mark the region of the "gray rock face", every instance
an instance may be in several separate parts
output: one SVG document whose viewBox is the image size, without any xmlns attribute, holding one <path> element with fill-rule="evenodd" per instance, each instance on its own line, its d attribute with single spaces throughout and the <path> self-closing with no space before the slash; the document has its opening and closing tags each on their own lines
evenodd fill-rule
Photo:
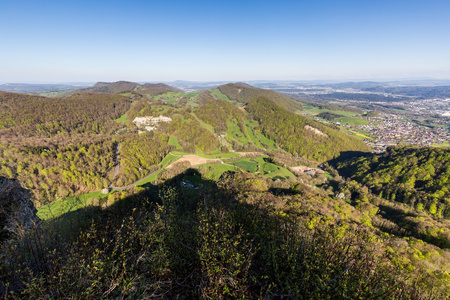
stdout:
<svg viewBox="0 0 450 300">
<path fill-rule="evenodd" d="M 29 191 L 21 187 L 18 181 L 14 179 L 10 179 L 0 176 L 0 241 L 6 239 L 10 233 L 16 234 L 24 228 L 29 229 L 39 224 L 40 220 L 36 215 L 37 211 L 31 199 L 31 195 Z"/>
</svg>

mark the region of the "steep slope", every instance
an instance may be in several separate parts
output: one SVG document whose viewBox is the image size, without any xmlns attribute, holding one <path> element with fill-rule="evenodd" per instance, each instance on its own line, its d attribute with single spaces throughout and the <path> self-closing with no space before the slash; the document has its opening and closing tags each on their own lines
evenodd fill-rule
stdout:
<svg viewBox="0 0 450 300">
<path fill-rule="evenodd" d="M 338 164 L 338 169 L 342 174 L 368 186 L 381 197 L 392 201 L 396 201 L 408 204 L 413 207 L 419 212 L 425 210 L 435 217 L 450 219 L 450 148 L 444 148 L 390 147 L 385 153 L 356 159 Z"/>
<path fill-rule="evenodd" d="M 39 223 L 40 219 L 36 216 L 37 211 L 32 202 L 30 192 L 20 186 L 18 180 L 10 179 L 0 176 L 0 244 L 11 233 L 16 233 L 23 228 L 30 228 Z"/>
<path fill-rule="evenodd" d="M 348 151 L 369 151 L 368 147 L 360 141 L 345 134 L 319 123 L 294 113 L 275 103 L 276 102 L 264 97 L 259 97 L 249 101 L 245 109 L 259 122 L 264 133 L 267 137 L 275 141 L 285 150 L 294 155 L 303 156 L 310 159 L 322 162 L 335 157 L 339 156 L 341 152 Z"/>
<path fill-rule="evenodd" d="M 221 93 L 227 96 L 229 99 L 237 101 L 244 104 L 255 98 L 260 97 L 265 97 L 272 100 L 279 105 L 287 109 L 295 111 L 303 109 L 300 103 L 293 100 L 283 95 L 271 90 L 263 89 L 256 88 L 244 83 L 230 83 L 218 87 Z"/>
</svg>

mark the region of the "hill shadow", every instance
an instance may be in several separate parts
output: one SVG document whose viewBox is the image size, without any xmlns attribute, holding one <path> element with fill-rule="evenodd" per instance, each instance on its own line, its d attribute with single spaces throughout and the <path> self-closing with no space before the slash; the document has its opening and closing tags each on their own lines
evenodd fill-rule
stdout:
<svg viewBox="0 0 450 300">
<path fill-rule="evenodd" d="M 369 157 L 374 155 L 374 154 L 369 152 L 355 151 L 342 151 L 339 156 L 335 158 L 328 161 L 326 162 L 329 164 L 335 168 L 336 168 L 337 164 L 351 159 L 355 159 L 361 157 Z"/>
</svg>

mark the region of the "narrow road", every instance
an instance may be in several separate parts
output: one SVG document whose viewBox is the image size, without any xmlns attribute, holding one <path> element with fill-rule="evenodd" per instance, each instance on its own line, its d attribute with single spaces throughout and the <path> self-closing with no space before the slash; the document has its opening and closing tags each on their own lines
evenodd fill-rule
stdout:
<svg viewBox="0 0 450 300">
<path fill-rule="evenodd" d="M 111 186 L 110 189 L 114 191 L 117 191 L 132 188 L 134 187 L 141 182 L 153 175 L 166 169 L 164 168 L 162 169 L 158 169 L 160 170 L 155 171 L 141 179 L 127 186 L 123 187 L 115 187 Z"/>
<path fill-rule="evenodd" d="M 174 163 L 179 162 L 179 158 L 178 160 L 168 165 L 167 167 L 157 170 L 133 183 L 124 187 L 117 187 L 109 186 L 109 189 L 113 191 L 117 191 L 132 188 L 134 187 L 151 176 L 157 173 L 170 168 Z M 239 152 L 240 156 L 236 157 L 233 157 L 234 159 L 244 157 L 249 154 L 254 155 L 263 155 L 262 153 L 254 152 Z M 202 159 L 201 163 L 196 163 L 192 164 L 192 166 L 196 166 L 203 165 L 211 163 L 211 161 L 209 162 L 204 162 L 204 160 L 209 160 L 207 159 L 196 156 L 201 159 Z M 234 165 L 228 164 L 223 162 L 223 159 L 212 159 L 210 160 L 215 160 L 215 162 L 220 162 L 223 164 L 236 167 L 240 169 L 242 172 L 242 169 Z M 117 160 L 116 170 L 118 171 L 118 162 Z M 186 155 L 191 157 L 195 156 L 197 155 Z M 180 158 L 186 156 L 184 155 L 180 155 Z M 173 155 L 174 156 L 178 156 L 173 154 L 169 152 L 169 154 Z"/>
</svg>

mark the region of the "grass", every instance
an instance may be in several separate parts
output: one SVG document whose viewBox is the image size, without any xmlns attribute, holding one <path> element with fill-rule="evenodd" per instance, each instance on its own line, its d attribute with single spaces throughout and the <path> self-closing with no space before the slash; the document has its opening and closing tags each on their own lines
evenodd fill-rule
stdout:
<svg viewBox="0 0 450 300">
<path fill-rule="evenodd" d="M 362 133 L 351 130 L 349 131 L 351 132 L 358 136 L 362 137 L 362 138 L 371 140 L 372 138 L 363 134 Z"/>
<path fill-rule="evenodd" d="M 168 144 L 171 145 L 176 146 L 174 147 L 178 150 L 182 150 L 182 147 L 179 145 L 178 140 L 176 136 L 170 136 L 169 139 Z"/>
<path fill-rule="evenodd" d="M 200 123 L 201 127 L 213 133 L 215 133 L 214 127 L 204 122 L 200 119 L 199 119 L 195 113 L 191 113 L 192 116 L 196 118 L 196 120 Z"/>
<path fill-rule="evenodd" d="M 436 143 L 431 145 L 433 147 L 450 147 L 450 142 L 446 141 L 447 142 L 438 143 L 440 144 Z"/>
<path fill-rule="evenodd" d="M 158 172 L 157 172 L 149 177 L 142 181 L 138 184 L 136 185 L 139 186 L 144 186 L 148 184 L 148 183 L 152 183 L 152 182 L 157 180 L 157 177 L 160 171 L 162 171 L 162 169 Z"/>
<path fill-rule="evenodd" d="M 236 162 L 230 163 L 231 164 L 236 166 L 242 169 L 247 172 L 253 172 L 251 173 L 257 172 L 259 168 L 259 164 L 257 162 L 251 161 L 255 159 L 247 158 L 246 159 L 240 160 Z"/>
<path fill-rule="evenodd" d="M 201 93 L 199 92 L 180 93 L 174 92 L 168 92 L 161 95 L 159 95 L 154 98 L 157 100 L 163 100 L 168 103 L 173 104 L 177 103 L 180 99 L 184 97 L 189 98 L 193 98 L 194 101 L 197 100 L 198 96 Z"/>
<path fill-rule="evenodd" d="M 357 117 L 342 117 L 334 120 L 334 122 L 338 122 L 355 126 L 360 125 L 366 125 L 370 124 L 370 121 Z"/>
<path fill-rule="evenodd" d="M 277 179 L 282 179 L 295 178 L 296 176 L 291 172 L 287 169 L 277 165 L 267 162 L 264 159 L 268 157 L 258 157 L 256 158 L 245 158 L 241 160 L 231 163 L 230 164 L 235 166 L 246 172 L 257 173 L 258 171 L 263 175 L 274 180 Z"/>
<path fill-rule="evenodd" d="M 93 192 L 78 196 L 68 198 L 61 201 L 52 203 L 43 207 L 39 208 L 37 214 L 39 218 L 43 220 L 47 220 L 61 215 L 70 211 L 74 211 L 89 205 L 89 200 L 96 198 L 103 198 L 109 195 L 108 194 L 104 194 L 100 191 L 96 191 L 98 192 Z"/>
<path fill-rule="evenodd" d="M 179 155 L 170 153 L 168 154 L 167 154 L 165 158 L 161 161 L 160 166 L 163 168 L 167 167 L 170 164 L 179 159 L 182 155 Z"/>
<path fill-rule="evenodd" d="M 210 90 L 211 94 L 216 98 L 222 100 L 228 101 L 231 102 L 231 101 L 227 96 L 220 92 L 221 91 L 217 88 Z"/>
<path fill-rule="evenodd" d="M 117 119 L 115 119 L 115 122 L 122 123 L 126 122 L 127 120 L 126 114 L 123 114 L 122 116 Z"/>
<path fill-rule="evenodd" d="M 233 166 L 226 164 L 207 164 L 205 165 L 199 166 L 196 168 L 206 168 L 207 172 L 206 178 L 208 179 L 215 180 L 219 179 L 223 173 L 231 171 L 231 172 L 235 172 L 237 170 L 235 166 Z"/>
<path fill-rule="evenodd" d="M 230 119 L 227 119 L 227 124 L 228 128 L 226 132 L 227 135 L 226 138 L 231 144 L 233 139 L 237 140 L 241 144 L 245 145 L 249 143 L 249 141 L 245 134 L 241 131 L 238 125 Z"/>
</svg>

